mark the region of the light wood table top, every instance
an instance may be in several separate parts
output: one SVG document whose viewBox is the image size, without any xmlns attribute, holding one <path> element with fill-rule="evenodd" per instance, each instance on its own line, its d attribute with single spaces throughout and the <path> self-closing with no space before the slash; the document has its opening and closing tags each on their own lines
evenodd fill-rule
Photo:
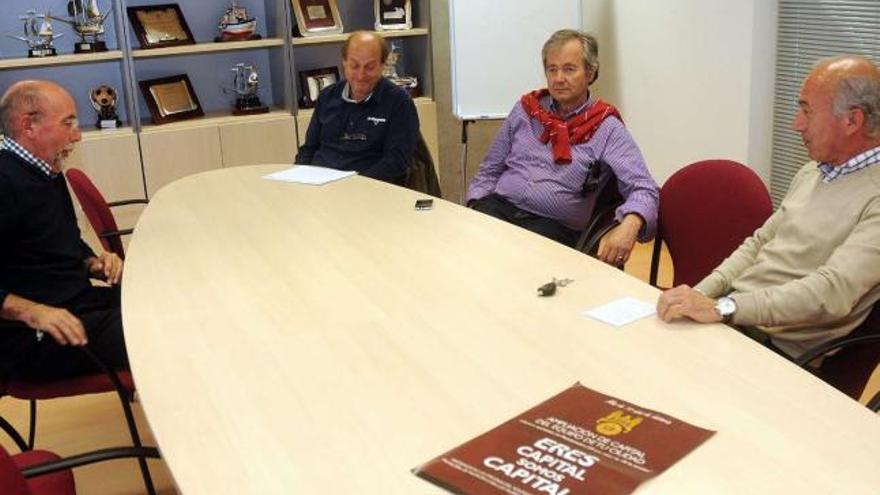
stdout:
<svg viewBox="0 0 880 495">
<path fill-rule="evenodd" d="M 640 487 L 637 494 L 879 493 L 880 417 L 724 325 L 665 324 L 653 317 L 616 329 L 581 316 L 581 311 L 627 295 L 655 302 L 658 290 L 573 250 L 452 203 L 435 199 L 433 211 L 414 211 L 418 193 L 357 176 L 320 187 L 268 181 L 259 177 L 286 166 L 271 165 L 218 170 L 184 178 L 160 190 L 141 217 L 129 248 L 123 288 L 123 315 L 129 352 L 142 403 L 161 450 L 183 494 L 439 494 L 445 492 L 411 474 L 410 469 L 536 405 L 578 381 L 587 387 L 719 432 L 671 469 Z M 576 280 L 550 298 L 537 298 L 535 289 L 555 276 Z"/>
</svg>

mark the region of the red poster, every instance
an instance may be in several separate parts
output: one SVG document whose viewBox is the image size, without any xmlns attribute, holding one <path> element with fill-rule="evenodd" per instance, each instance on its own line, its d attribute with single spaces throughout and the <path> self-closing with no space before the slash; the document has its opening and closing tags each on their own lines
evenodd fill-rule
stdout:
<svg viewBox="0 0 880 495">
<path fill-rule="evenodd" d="M 661 473 L 715 433 L 692 425 L 669 416 L 594 391 L 577 384 L 563 392 L 503 424 L 432 460 L 414 471 L 417 475 L 455 493 L 470 495 L 562 495 L 595 494 L 611 495 L 631 493 L 641 483 Z"/>
</svg>

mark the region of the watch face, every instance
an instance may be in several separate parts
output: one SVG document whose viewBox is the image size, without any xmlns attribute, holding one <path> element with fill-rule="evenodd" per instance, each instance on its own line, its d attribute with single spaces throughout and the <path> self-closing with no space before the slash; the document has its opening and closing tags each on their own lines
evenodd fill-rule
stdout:
<svg viewBox="0 0 880 495">
<path fill-rule="evenodd" d="M 732 298 L 728 297 L 722 297 L 717 300 L 716 307 L 717 310 L 722 317 L 726 317 L 731 315 L 735 312 L 736 308 L 735 302 Z"/>
</svg>

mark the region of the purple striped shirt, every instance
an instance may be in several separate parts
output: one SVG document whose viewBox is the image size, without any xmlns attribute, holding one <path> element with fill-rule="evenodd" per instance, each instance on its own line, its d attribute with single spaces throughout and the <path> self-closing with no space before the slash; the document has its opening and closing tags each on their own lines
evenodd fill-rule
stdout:
<svg viewBox="0 0 880 495">
<path fill-rule="evenodd" d="M 616 218 L 619 222 L 627 214 L 636 213 L 644 219 L 645 223 L 639 234 L 639 240 L 645 242 L 653 238 L 656 227 L 658 203 L 658 186 L 648 171 L 640 150 L 621 121 L 614 117 L 606 118 L 589 141 L 572 147 L 572 163 L 563 165 L 554 164 L 550 142 L 543 144 L 539 139 L 544 130 L 543 125 L 526 114 L 521 103 L 517 102 L 502 126 L 469 187 L 467 200 L 476 199 L 495 193 L 503 196 L 519 208 L 541 216 L 554 219 L 575 230 L 583 230 L 589 221 L 595 201 L 595 194 L 581 195 L 591 167 L 595 162 L 602 161 L 608 165 L 600 172 L 599 183 L 605 185 L 612 171 L 617 178 L 619 190 L 625 201 L 616 211 Z M 552 97 L 546 96 L 540 100 L 543 107 L 551 109 Z M 591 97 L 584 106 L 568 115 L 566 120 L 594 103 Z"/>
</svg>

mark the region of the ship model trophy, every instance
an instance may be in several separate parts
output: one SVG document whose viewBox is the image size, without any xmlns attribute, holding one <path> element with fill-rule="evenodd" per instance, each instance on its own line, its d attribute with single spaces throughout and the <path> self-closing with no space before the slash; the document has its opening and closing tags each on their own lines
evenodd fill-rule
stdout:
<svg viewBox="0 0 880 495">
<path fill-rule="evenodd" d="M 106 42 L 99 38 L 104 35 L 104 21 L 112 11 L 112 6 L 102 15 L 97 4 L 97 0 L 68 0 L 67 9 L 70 18 L 64 18 L 51 16 L 52 19 L 69 24 L 80 37 L 80 41 L 74 44 L 74 53 L 86 53 L 107 51 Z"/>
<path fill-rule="evenodd" d="M 255 32 L 257 22 L 254 17 L 249 16 L 245 8 L 237 5 L 235 1 L 233 0 L 230 7 L 227 8 L 225 13 L 221 18 L 218 24 L 219 36 L 215 38 L 215 42 L 252 40 L 261 38 L 261 36 Z"/>
<path fill-rule="evenodd" d="M 257 93 L 260 88 L 259 77 L 253 65 L 246 65 L 243 63 L 238 63 L 233 67 L 232 72 L 234 73 L 233 88 L 229 89 L 224 89 L 225 92 L 234 92 L 236 96 L 235 106 L 233 110 L 233 115 L 244 115 L 264 113 L 268 112 L 269 108 L 262 104 Z"/>
<path fill-rule="evenodd" d="M 414 98 L 420 95 L 418 85 L 418 81 L 417 77 L 400 75 L 398 71 L 398 65 L 401 65 L 402 53 L 398 43 L 394 41 L 390 43 L 390 50 L 383 69 L 383 76 L 391 82 L 407 91 L 410 96 Z"/>
<path fill-rule="evenodd" d="M 53 45 L 53 39 L 63 36 L 64 34 L 54 35 L 50 20 L 51 17 L 49 13 L 39 15 L 35 9 L 30 9 L 18 19 L 24 22 L 23 26 L 24 36 L 8 35 L 9 37 L 23 41 L 28 45 L 28 57 L 32 58 L 37 57 L 55 56 L 57 53 Z"/>
</svg>

